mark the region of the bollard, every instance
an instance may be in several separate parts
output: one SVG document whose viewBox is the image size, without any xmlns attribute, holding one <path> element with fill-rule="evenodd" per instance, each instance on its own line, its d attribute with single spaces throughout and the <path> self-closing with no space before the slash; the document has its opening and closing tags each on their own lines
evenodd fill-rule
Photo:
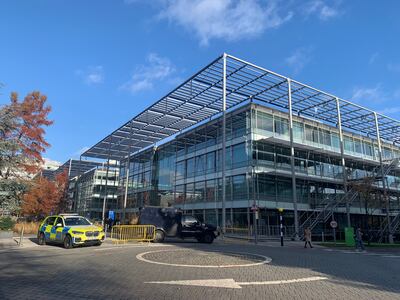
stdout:
<svg viewBox="0 0 400 300">
<path fill-rule="evenodd" d="M 283 209 L 281 208 L 278 209 L 279 213 L 280 227 L 280 240 L 281 246 L 284 246 L 283 233 L 283 215 L 282 217 Z"/>
<path fill-rule="evenodd" d="M 324 237 L 324 232 L 322 232 L 322 242 L 325 242 Z"/>
<path fill-rule="evenodd" d="M 24 229 L 24 225 L 22 225 L 22 228 L 20 233 L 20 237 L 19 246 L 21 247 L 23 244 L 23 239 Z"/>
</svg>

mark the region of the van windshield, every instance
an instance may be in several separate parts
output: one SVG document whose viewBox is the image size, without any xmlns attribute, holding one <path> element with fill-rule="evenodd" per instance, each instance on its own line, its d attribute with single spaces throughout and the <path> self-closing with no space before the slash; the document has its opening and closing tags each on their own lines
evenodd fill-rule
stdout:
<svg viewBox="0 0 400 300">
<path fill-rule="evenodd" d="M 65 218 L 65 226 L 70 226 L 87 225 L 91 225 L 91 224 L 86 218 L 80 217 L 68 217 L 70 218 Z"/>
</svg>

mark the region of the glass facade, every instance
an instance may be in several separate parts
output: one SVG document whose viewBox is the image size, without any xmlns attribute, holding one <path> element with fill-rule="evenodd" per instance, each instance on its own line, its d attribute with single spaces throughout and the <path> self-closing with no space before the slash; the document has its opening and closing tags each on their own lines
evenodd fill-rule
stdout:
<svg viewBox="0 0 400 300">
<path fill-rule="evenodd" d="M 222 132 L 221 119 L 214 119 L 184 133 L 179 134 L 166 143 L 133 155 L 126 162 L 121 162 L 120 185 L 124 186 L 127 181 L 126 208 L 124 208 L 125 196 L 124 190 L 119 195 L 119 213 L 125 210 L 128 218 L 144 205 L 174 206 L 198 217 L 203 221 L 220 225 L 222 193 L 222 153 L 221 144 Z M 261 223 L 277 219 L 270 213 L 275 211 L 278 206 L 287 209 L 286 221 L 288 225 L 293 224 L 293 190 L 289 123 L 287 114 L 254 104 L 250 104 L 227 114 L 226 131 L 226 204 L 227 224 L 233 227 L 245 227 L 252 223 L 250 208 L 254 203 L 265 210 L 261 215 Z M 355 133 L 345 132 L 343 141 L 345 169 L 342 165 L 339 133 L 338 129 L 315 121 L 294 116 L 293 122 L 294 169 L 296 189 L 296 197 L 300 213 L 315 210 L 327 201 L 344 194 L 344 178 L 349 181 L 362 178 L 376 171 L 379 164 L 378 146 L 376 141 Z M 386 178 L 391 208 L 399 210 L 400 176 L 399 171 L 392 171 Z M 400 156 L 400 148 L 384 143 L 382 152 L 383 160 Z M 352 202 L 351 213 L 355 215 L 360 214 L 363 206 L 362 198 Z M 378 195 L 382 194 L 382 184 L 377 183 L 372 193 Z M 383 205 L 375 210 L 375 214 L 384 216 L 385 212 Z M 337 212 L 344 214 L 343 207 Z M 125 177 L 129 173 L 128 181 Z"/>
<path fill-rule="evenodd" d="M 119 167 L 110 167 L 108 171 L 106 167 L 96 167 L 86 172 L 78 178 L 74 185 L 74 208 L 79 214 L 94 220 L 102 220 L 103 202 L 106 194 L 106 212 L 110 210 L 114 210 L 118 208 L 119 182 Z"/>
</svg>

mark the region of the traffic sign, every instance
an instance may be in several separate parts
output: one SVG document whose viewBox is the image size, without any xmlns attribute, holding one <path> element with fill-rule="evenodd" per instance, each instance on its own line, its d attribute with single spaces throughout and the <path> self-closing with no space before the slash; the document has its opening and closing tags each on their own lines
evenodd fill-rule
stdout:
<svg viewBox="0 0 400 300">
<path fill-rule="evenodd" d="M 333 228 L 337 228 L 337 224 L 338 225 L 336 221 L 332 220 L 330 223 L 330 226 Z"/>
</svg>

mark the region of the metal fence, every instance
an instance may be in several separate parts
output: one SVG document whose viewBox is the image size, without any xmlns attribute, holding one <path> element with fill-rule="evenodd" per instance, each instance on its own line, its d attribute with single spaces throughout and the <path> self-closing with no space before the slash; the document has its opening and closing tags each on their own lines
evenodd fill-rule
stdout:
<svg viewBox="0 0 400 300">
<path fill-rule="evenodd" d="M 111 234 L 111 239 L 113 243 L 123 243 L 136 241 L 137 242 L 150 242 L 155 240 L 156 234 L 156 227 L 152 225 L 116 225 L 112 227 Z"/>
<path fill-rule="evenodd" d="M 278 238 L 280 235 L 280 226 L 276 225 L 272 226 L 262 225 L 258 225 L 257 228 L 257 233 L 258 237 L 263 238 Z M 253 238 L 255 234 L 253 225 L 252 227 L 247 227 L 243 228 L 239 227 L 234 227 L 226 228 L 226 232 L 229 236 L 230 235 Z M 285 237 L 290 237 L 294 235 L 295 231 L 295 230 L 294 226 L 283 226 L 283 233 Z"/>
</svg>

